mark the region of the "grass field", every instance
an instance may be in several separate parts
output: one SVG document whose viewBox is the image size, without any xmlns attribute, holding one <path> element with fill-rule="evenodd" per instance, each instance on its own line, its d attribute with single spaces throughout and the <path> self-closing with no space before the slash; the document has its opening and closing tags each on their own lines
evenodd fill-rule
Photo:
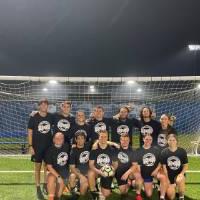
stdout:
<svg viewBox="0 0 200 200">
<path fill-rule="evenodd" d="M 0 200 L 36 200 L 35 194 L 34 179 L 33 173 L 28 171 L 33 170 L 33 163 L 26 157 L 0 157 Z M 186 200 L 200 200 L 200 173 L 191 172 L 187 174 L 187 183 Z M 196 171 L 200 170 L 200 157 L 189 157 L 189 170 Z M 119 195 L 117 190 L 115 190 L 110 198 L 110 199 L 114 200 L 115 199 L 119 199 Z M 134 192 L 130 192 L 129 195 L 131 200 L 135 199 L 134 198 Z M 153 199 L 154 200 L 158 199 L 155 192 Z M 83 199 L 90 199 L 88 197 Z M 26 170 L 28 172 L 22 172 Z"/>
</svg>

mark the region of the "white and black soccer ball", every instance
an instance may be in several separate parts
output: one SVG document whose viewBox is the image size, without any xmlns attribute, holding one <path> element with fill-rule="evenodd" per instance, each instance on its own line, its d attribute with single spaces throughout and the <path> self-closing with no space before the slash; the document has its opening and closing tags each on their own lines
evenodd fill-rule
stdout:
<svg viewBox="0 0 200 200">
<path fill-rule="evenodd" d="M 112 166 L 110 165 L 104 165 L 101 169 L 101 170 L 103 173 L 105 177 L 110 177 L 114 176 L 114 170 Z"/>
</svg>

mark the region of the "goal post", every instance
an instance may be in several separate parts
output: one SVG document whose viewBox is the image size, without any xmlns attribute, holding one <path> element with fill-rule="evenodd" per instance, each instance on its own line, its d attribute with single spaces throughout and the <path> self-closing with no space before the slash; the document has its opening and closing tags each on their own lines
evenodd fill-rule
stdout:
<svg viewBox="0 0 200 200">
<path fill-rule="evenodd" d="M 87 118 L 95 105 L 102 105 L 105 109 L 105 114 L 107 118 L 117 113 L 119 107 L 128 104 L 133 108 L 129 116 L 139 118 L 139 111 L 143 105 L 147 105 L 151 107 L 156 114 L 157 121 L 163 113 L 170 113 L 176 117 L 176 121 L 174 125 L 177 130 L 179 135 L 180 145 L 187 149 L 188 154 L 193 151 L 193 145 L 192 141 L 199 141 L 200 135 L 200 76 L 187 76 L 165 77 L 45 77 L 23 76 L 0 76 L 0 154 L 7 154 L 11 153 L 17 154 L 22 152 L 25 153 L 27 132 L 27 124 L 29 117 L 30 111 L 37 109 L 37 103 L 40 98 L 47 97 L 50 102 L 50 112 L 54 112 L 58 111 L 60 102 L 66 99 L 72 101 L 72 115 L 80 109 L 85 111 Z M 137 141 L 138 136 L 134 130 L 134 139 Z M 134 145 L 138 146 L 136 141 Z"/>
</svg>

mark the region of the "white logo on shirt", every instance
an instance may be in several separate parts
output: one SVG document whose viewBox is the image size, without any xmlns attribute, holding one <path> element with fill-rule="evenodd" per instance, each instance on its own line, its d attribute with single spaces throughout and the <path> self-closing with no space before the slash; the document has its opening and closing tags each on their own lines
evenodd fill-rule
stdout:
<svg viewBox="0 0 200 200">
<path fill-rule="evenodd" d="M 105 165 L 110 164 L 110 157 L 106 154 L 100 154 L 97 158 L 97 164 L 102 167 Z"/>
<path fill-rule="evenodd" d="M 159 134 L 158 137 L 157 142 L 159 146 L 164 147 L 168 144 L 167 143 L 166 134 Z"/>
<path fill-rule="evenodd" d="M 68 158 L 68 154 L 66 152 L 63 152 L 59 153 L 59 154 L 57 158 L 57 164 L 61 166 L 63 166 L 67 164 Z"/>
<path fill-rule="evenodd" d="M 44 134 L 45 134 L 49 132 L 51 127 L 49 122 L 47 121 L 41 121 L 38 125 L 38 131 Z"/>
<path fill-rule="evenodd" d="M 181 162 L 179 158 L 175 156 L 172 156 L 167 159 L 167 164 L 170 169 L 175 170 L 179 169 L 181 165 Z"/>
<path fill-rule="evenodd" d="M 128 163 L 129 162 L 129 158 L 127 154 L 123 152 L 119 152 L 118 155 L 118 159 L 119 159 L 121 163 Z"/>
<path fill-rule="evenodd" d="M 89 151 L 85 151 L 81 153 L 79 158 L 79 162 L 85 164 L 83 163 L 87 163 L 89 160 Z"/>
<path fill-rule="evenodd" d="M 70 127 L 70 122 L 69 121 L 65 119 L 62 119 L 58 121 L 57 126 L 59 130 L 63 131 L 67 131 Z"/>
<path fill-rule="evenodd" d="M 101 122 L 100 122 L 96 124 L 94 128 L 96 133 L 99 133 L 101 131 L 105 131 L 106 130 L 106 126 L 105 123 Z"/>
<path fill-rule="evenodd" d="M 151 135 L 153 132 L 153 128 L 151 126 L 147 125 L 146 125 L 142 127 L 141 130 L 142 135 Z"/>
<path fill-rule="evenodd" d="M 129 127 L 126 125 L 121 125 L 117 127 L 117 132 L 119 135 L 126 134 L 129 132 Z"/>
<path fill-rule="evenodd" d="M 155 155 L 151 153 L 148 153 L 144 155 L 143 158 L 143 163 L 144 165 L 149 167 L 154 165 L 156 161 Z"/>
</svg>

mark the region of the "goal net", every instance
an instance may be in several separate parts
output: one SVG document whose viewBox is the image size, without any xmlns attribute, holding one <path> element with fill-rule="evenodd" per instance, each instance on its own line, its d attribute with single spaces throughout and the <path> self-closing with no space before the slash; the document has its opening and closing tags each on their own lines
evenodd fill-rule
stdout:
<svg viewBox="0 0 200 200">
<path fill-rule="evenodd" d="M 80 109 L 85 111 L 87 118 L 95 105 L 102 105 L 105 109 L 105 116 L 110 117 L 117 113 L 120 106 L 129 104 L 133 108 L 129 116 L 139 118 L 139 111 L 143 105 L 149 105 L 157 115 L 155 117 L 158 121 L 162 113 L 169 113 L 176 117 L 174 125 L 179 135 L 180 146 L 185 147 L 188 153 L 192 152 L 194 145 L 193 141 L 198 141 L 200 137 L 200 119 L 199 115 L 200 111 L 200 77 L 127 77 L 101 78 L 51 77 L 18 77 L 0 76 L 0 154 L 17 154 L 26 153 L 27 145 L 27 124 L 31 111 L 37 109 L 37 103 L 40 98 L 47 97 L 50 102 L 50 112 L 54 112 L 58 111 L 60 101 L 68 99 L 72 101 L 72 115 Z M 137 147 L 138 143 L 138 129 L 133 132 L 134 138 L 134 146 Z"/>
</svg>

